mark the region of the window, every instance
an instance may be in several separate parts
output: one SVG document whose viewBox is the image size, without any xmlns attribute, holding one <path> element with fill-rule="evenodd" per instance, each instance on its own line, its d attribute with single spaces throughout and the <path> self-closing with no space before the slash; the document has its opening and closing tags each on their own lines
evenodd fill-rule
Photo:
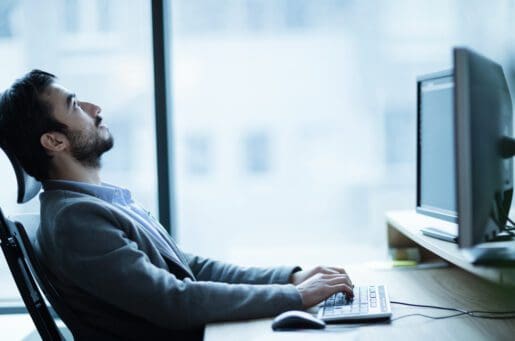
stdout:
<svg viewBox="0 0 515 341">
<path fill-rule="evenodd" d="M 245 137 L 243 142 L 244 152 L 244 169 L 246 173 L 253 175 L 258 175 L 268 173 L 270 166 L 270 151 L 269 138 L 266 132 L 254 132 L 249 134 Z"/>
<path fill-rule="evenodd" d="M 191 175 L 196 176 L 203 175 L 207 175 L 211 171 L 212 165 L 212 159 L 211 155 L 212 151 L 212 147 L 211 142 L 208 136 L 204 136 L 200 134 L 195 135 L 188 136 L 186 143 L 187 149 L 185 155 L 187 158 L 187 172 Z"/>
<path fill-rule="evenodd" d="M 71 33 L 75 33 L 79 31 L 80 15 L 78 5 L 78 0 L 66 0 L 65 3 L 64 23 L 65 27 L 65 31 Z"/>
<path fill-rule="evenodd" d="M 57 75 L 61 84 L 77 93 L 79 99 L 88 100 L 101 106 L 104 119 L 115 139 L 115 148 L 104 156 L 102 173 L 104 181 L 129 188 L 140 202 L 156 215 L 157 205 L 153 87 L 152 48 L 150 4 L 147 0 L 111 1 L 70 0 L 54 2 L 44 2 L 36 0 L 22 1 L 2 1 L 0 7 L 0 17 L 5 18 L 0 21 L 0 32 L 10 32 L 10 34 L 0 34 L 0 52 L 2 56 L 3 70 L 0 74 L 0 90 L 6 89 L 17 78 L 34 68 L 42 69 Z M 0 151 L 0 176 L 3 188 L 0 197 L 1 207 L 6 215 L 39 211 L 39 201 L 35 199 L 25 205 L 16 205 L 16 184 L 14 174 L 6 156 Z M 0 301 L 17 299 L 18 295 L 14 282 L 2 256 L 0 260 Z"/>
<path fill-rule="evenodd" d="M 302 258 L 314 262 L 349 263 L 380 259 L 386 255 L 385 210 L 414 208 L 415 202 L 415 168 L 416 76 L 449 68 L 452 64 L 451 46 L 468 45 L 502 62 L 513 80 L 514 58 L 512 14 L 515 10 L 514 1 L 484 2 L 467 0 L 418 2 L 411 1 L 267 0 L 216 1 L 174 0 L 170 16 L 173 27 L 171 32 L 174 122 L 179 241 L 186 250 L 230 261 L 267 264 L 296 263 Z M 188 176 L 185 165 L 201 151 L 185 147 L 188 132 L 202 130 L 215 141 L 211 161 L 217 169 L 209 180 Z"/>
</svg>

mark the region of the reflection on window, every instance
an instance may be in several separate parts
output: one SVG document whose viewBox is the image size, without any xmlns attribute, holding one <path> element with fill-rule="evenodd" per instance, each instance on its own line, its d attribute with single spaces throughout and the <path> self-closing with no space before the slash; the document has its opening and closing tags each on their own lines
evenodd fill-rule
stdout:
<svg viewBox="0 0 515 341">
<path fill-rule="evenodd" d="M 64 17 L 65 30 L 69 33 L 77 33 L 79 30 L 79 26 L 81 18 L 79 11 L 78 4 L 78 0 L 65 0 L 64 9 L 65 14 Z"/>
<path fill-rule="evenodd" d="M 301 28 L 306 26 L 307 14 L 307 10 L 308 2 L 304 0 L 286 0 L 284 14 L 285 14 L 286 22 L 287 27 L 292 28 Z"/>
<path fill-rule="evenodd" d="M 394 112 L 385 111 L 385 149 L 386 155 L 385 160 L 387 164 L 412 163 L 415 159 L 415 153 L 416 147 L 413 141 L 415 134 L 413 128 L 416 124 L 414 115 L 400 111 Z"/>
<path fill-rule="evenodd" d="M 112 31 L 113 27 L 112 7 L 113 1 L 109 0 L 97 0 L 98 16 L 98 25 L 99 31 L 104 32 L 108 32 Z"/>
<path fill-rule="evenodd" d="M 13 33 L 11 25 L 11 14 L 15 7 L 15 0 L 4 0 L 0 2 L 0 38 L 7 38 L 11 37 Z"/>
<path fill-rule="evenodd" d="M 265 173 L 270 169 L 270 148 L 268 135 L 265 132 L 249 133 L 244 139 L 243 145 L 244 147 L 244 168 L 246 172 L 252 175 L 257 175 Z"/>
<path fill-rule="evenodd" d="M 188 174 L 197 176 L 204 175 L 208 175 L 211 170 L 212 165 L 211 148 L 212 148 L 210 138 L 199 134 L 197 135 L 190 135 L 186 140 L 186 152 L 187 162 L 186 160 L 187 170 Z"/>
<path fill-rule="evenodd" d="M 247 18 L 246 22 L 250 30 L 257 31 L 262 30 L 264 26 L 266 18 L 265 8 L 266 8 L 262 0 L 250 0 L 246 2 L 246 14 Z"/>
</svg>

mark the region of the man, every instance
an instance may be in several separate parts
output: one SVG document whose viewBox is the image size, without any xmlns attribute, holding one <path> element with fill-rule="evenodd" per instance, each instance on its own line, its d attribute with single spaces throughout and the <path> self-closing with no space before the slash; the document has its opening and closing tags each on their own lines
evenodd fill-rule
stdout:
<svg viewBox="0 0 515 341">
<path fill-rule="evenodd" d="M 72 93 L 56 82 L 56 76 L 39 70 L 32 70 L 3 93 L 0 102 L 0 133 L 2 146 L 15 155 L 27 172 L 43 183 L 44 192 L 40 195 L 41 209 L 41 223 L 37 236 L 42 261 L 51 273 L 54 284 L 72 309 L 84 322 L 116 338 L 129 339 L 199 338 L 206 323 L 218 321 L 245 319 L 273 316 L 287 310 L 308 308 L 336 292 L 343 291 L 352 296 L 352 283 L 343 269 L 332 267 L 319 267 L 304 271 L 297 267 L 255 268 L 244 268 L 184 253 L 169 236 L 161 225 L 142 208 L 136 204 L 128 190 L 103 183 L 100 175 L 102 154 L 113 148 L 113 138 L 103 121 L 100 106 L 80 100 Z"/>
</svg>

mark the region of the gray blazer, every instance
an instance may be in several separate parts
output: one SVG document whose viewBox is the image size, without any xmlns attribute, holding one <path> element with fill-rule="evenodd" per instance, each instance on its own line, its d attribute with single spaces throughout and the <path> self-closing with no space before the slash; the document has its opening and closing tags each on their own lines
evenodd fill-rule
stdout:
<svg viewBox="0 0 515 341">
<path fill-rule="evenodd" d="M 207 322 L 248 319 L 272 316 L 287 310 L 302 308 L 302 300 L 296 288 L 287 281 L 296 268 L 291 267 L 263 268 L 244 268 L 184 253 L 177 248 L 181 261 L 164 255 L 157 249 L 150 236 L 141 227 L 138 223 L 117 207 L 86 193 L 63 190 L 51 190 L 41 193 L 41 224 L 37 236 L 42 261 L 52 274 L 54 284 L 81 319 L 122 339 L 183 339 L 197 334 Z"/>
</svg>

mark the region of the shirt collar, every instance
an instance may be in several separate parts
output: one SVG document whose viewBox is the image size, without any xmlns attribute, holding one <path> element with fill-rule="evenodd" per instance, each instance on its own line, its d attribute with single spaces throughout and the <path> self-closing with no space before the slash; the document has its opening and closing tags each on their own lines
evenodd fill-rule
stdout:
<svg viewBox="0 0 515 341">
<path fill-rule="evenodd" d="M 63 190 L 82 193 L 94 196 L 109 203 L 126 204 L 131 204 L 133 201 L 131 193 L 129 190 L 106 183 L 101 183 L 101 185 L 97 185 L 83 182 L 64 180 L 47 180 L 43 182 L 43 187 L 45 191 L 58 190 Z"/>
</svg>

